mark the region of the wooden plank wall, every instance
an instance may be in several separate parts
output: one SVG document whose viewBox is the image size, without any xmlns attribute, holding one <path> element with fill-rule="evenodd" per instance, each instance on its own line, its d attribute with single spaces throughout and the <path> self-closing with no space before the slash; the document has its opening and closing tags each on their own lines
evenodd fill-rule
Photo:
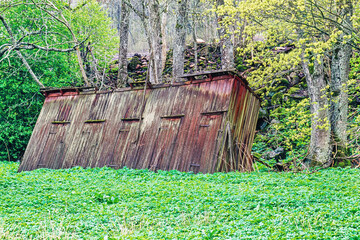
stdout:
<svg viewBox="0 0 360 240">
<path fill-rule="evenodd" d="M 240 78 L 236 77 L 233 85 L 229 109 L 229 113 L 225 121 L 226 125 L 224 129 L 225 134 L 224 134 L 221 147 L 219 154 L 217 167 L 216 171 L 253 171 L 253 165 L 251 153 L 251 149 L 253 144 L 260 105 L 261 103 L 259 99 L 243 81 Z"/>
<path fill-rule="evenodd" d="M 149 89 L 145 92 L 145 102 L 143 102 L 144 90 L 136 90 L 90 94 L 67 93 L 65 97 L 60 94 L 51 94 L 47 97 L 18 171 L 30 170 L 41 168 L 70 168 L 75 166 L 90 167 L 100 167 L 107 166 L 115 168 L 129 167 L 139 169 L 143 168 L 168 170 L 175 169 L 182 171 L 188 171 L 210 173 L 217 171 L 218 155 L 224 132 L 225 121 L 228 117 L 228 113 L 230 102 L 243 101 L 245 97 L 239 98 L 233 96 L 239 92 L 233 89 L 235 76 L 227 75 L 183 85 Z M 245 114 L 246 119 L 236 120 L 242 127 L 236 128 L 238 138 L 242 137 L 240 129 L 248 129 L 243 137 L 243 142 L 251 143 L 252 130 L 256 123 L 255 110 Z M 250 94 L 245 100 L 255 106 L 256 104 Z M 236 110 L 237 106 L 231 108 Z"/>
</svg>

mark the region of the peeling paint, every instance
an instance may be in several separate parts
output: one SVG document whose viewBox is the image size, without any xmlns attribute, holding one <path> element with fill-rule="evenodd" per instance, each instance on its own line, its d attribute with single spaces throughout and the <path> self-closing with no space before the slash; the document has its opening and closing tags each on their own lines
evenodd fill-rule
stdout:
<svg viewBox="0 0 360 240">
<path fill-rule="evenodd" d="M 25 171 L 41 168 L 70 168 L 75 166 L 90 167 L 100 167 L 107 166 L 115 168 L 127 167 L 141 169 L 141 168 L 188 171 L 208 173 L 219 171 L 252 171 L 251 150 L 260 103 L 258 98 L 247 85 L 245 80 L 231 72 L 206 73 L 206 78 L 192 82 L 193 75 L 184 77 L 189 81 L 172 85 L 155 85 L 145 91 L 138 89 L 120 89 L 115 91 L 99 93 L 92 89 L 51 89 L 43 92 L 46 97 L 43 107 L 18 171 Z"/>
</svg>

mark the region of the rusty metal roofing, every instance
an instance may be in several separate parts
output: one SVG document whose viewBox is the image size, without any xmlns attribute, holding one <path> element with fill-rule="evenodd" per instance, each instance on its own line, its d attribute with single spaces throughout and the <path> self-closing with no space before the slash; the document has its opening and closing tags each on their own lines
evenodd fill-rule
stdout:
<svg viewBox="0 0 360 240">
<path fill-rule="evenodd" d="M 244 79 L 230 71 L 185 75 L 186 81 L 174 84 L 148 85 L 145 91 L 143 86 L 134 85 L 129 88 L 100 92 L 93 88 L 78 88 L 46 89 L 42 91 L 46 98 L 42 109 L 18 171 L 42 168 L 70 168 L 75 166 L 90 167 L 100 167 L 107 166 L 115 168 L 129 167 L 138 169 L 142 168 L 187 171 L 210 173 L 218 171 L 252 171 L 251 150 L 260 103 L 259 99 L 251 90 Z"/>
</svg>

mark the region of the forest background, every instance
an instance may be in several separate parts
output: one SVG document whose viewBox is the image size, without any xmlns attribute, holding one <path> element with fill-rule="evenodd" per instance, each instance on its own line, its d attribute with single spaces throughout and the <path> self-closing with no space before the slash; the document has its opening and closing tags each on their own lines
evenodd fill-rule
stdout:
<svg viewBox="0 0 360 240">
<path fill-rule="evenodd" d="M 249 83 L 263 100 L 253 150 L 254 158 L 264 166 L 276 170 L 295 170 L 310 166 L 359 166 L 360 150 L 357 143 L 360 136 L 359 91 L 360 72 L 359 39 L 360 10 L 358 1 L 343 0 L 299 1 L 273 0 L 238 1 L 156 0 L 135 1 L 131 0 L 86 1 L 41 0 L 9 0 L 0 2 L 0 160 L 20 161 L 44 100 L 38 89 L 45 87 L 94 86 L 100 89 L 110 89 L 127 85 L 131 82 L 149 81 L 153 83 L 180 81 L 179 77 L 184 73 L 220 69 L 235 69 L 248 79 Z"/>
</svg>

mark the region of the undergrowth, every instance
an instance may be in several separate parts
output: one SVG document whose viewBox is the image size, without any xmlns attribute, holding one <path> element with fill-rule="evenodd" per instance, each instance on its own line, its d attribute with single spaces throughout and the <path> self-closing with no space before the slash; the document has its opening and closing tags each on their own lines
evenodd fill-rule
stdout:
<svg viewBox="0 0 360 240">
<path fill-rule="evenodd" d="M 360 214 L 359 188 L 360 180 L 358 169 L 328 169 L 311 174 L 303 173 L 274 173 L 268 172 L 199 174 L 183 173 L 176 171 L 154 173 L 147 170 L 132 170 L 128 169 L 114 170 L 110 168 L 53 170 L 41 169 L 30 172 L 17 173 L 18 163 L 0 162 L 0 239 L 358 239 L 359 234 Z"/>
</svg>

